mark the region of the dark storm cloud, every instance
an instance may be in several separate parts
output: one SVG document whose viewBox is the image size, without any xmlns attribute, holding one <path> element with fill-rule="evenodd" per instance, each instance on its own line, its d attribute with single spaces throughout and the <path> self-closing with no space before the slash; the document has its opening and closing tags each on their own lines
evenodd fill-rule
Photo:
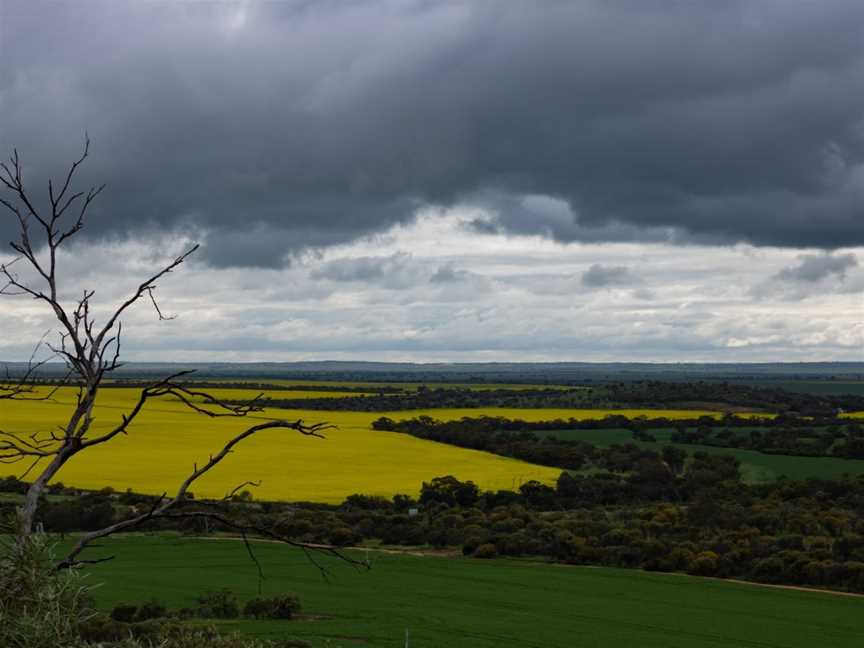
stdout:
<svg viewBox="0 0 864 648">
<path fill-rule="evenodd" d="M 835 247 L 864 244 L 864 4 L 858 0 L 733 0 L 495 1 L 407 2 L 314 0 L 272 3 L 0 2 L 0 109 L 3 113 L 0 147 L 18 146 L 26 157 L 28 177 L 39 180 L 73 156 L 86 128 L 94 141 L 87 177 L 109 184 L 90 230 L 117 236 L 151 227 L 203 233 L 211 264 L 277 266 L 301 249 L 346 241 L 410 218 L 419 205 L 480 204 L 496 213 L 477 228 L 544 235 L 561 240 L 657 240 Z"/>
</svg>

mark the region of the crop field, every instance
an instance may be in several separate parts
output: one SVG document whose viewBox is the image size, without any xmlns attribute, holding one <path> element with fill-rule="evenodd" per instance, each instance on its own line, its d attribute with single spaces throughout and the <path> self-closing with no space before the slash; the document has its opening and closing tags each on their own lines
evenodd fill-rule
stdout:
<svg viewBox="0 0 864 648">
<path fill-rule="evenodd" d="M 339 427 L 326 432 L 326 439 L 306 437 L 288 430 L 270 430 L 249 439 L 216 469 L 195 484 L 194 492 L 200 496 L 221 497 L 237 485 L 248 480 L 262 481 L 254 493 L 259 499 L 338 502 L 353 492 L 389 496 L 399 492 L 416 494 L 422 482 L 443 474 L 452 474 L 461 479 L 472 479 L 485 488 L 511 488 L 532 478 L 548 482 L 558 477 L 559 471 L 483 453 L 423 441 L 404 435 L 371 431 L 370 425 L 377 415 L 351 412 L 309 412 L 278 410 L 271 413 L 274 417 L 312 421 L 326 420 Z M 163 401 L 146 408 L 128 434 L 96 448 L 70 462 L 58 475 L 59 482 L 85 488 L 111 487 L 153 494 L 174 490 L 196 462 L 202 463 L 234 434 L 261 420 L 261 416 L 241 420 L 226 418 L 212 419 L 193 413 L 175 402 Z M 9 432 L 32 430 L 35 423 L 47 428 L 59 423 L 67 410 L 62 403 L 4 403 L 2 425 Z M 111 403 L 98 406 L 96 431 L 117 422 L 127 406 L 116 401 L 119 390 L 110 390 Z"/>
<path fill-rule="evenodd" d="M 650 648 L 857 648 L 864 633 L 864 598 L 748 585 L 686 576 L 617 569 L 562 566 L 511 560 L 492 560 L 367 553 L 374 565 L 371 571 L 357 571 L 331 560 L 327 564 L 333 569 L 329 584 L 301 553 L 275 544 L 255 543 L 265 573 L 264 596 L 293 591 L 300 597 L 307 620 L 224 622 L 227 628 L 259 636 L 300 636 L 317 648 L 377 647 L 402 648 L 408 630 L 411 648 L 605 648 L 611 646 Z M 165 536 L 128 536 L 108 540 L 103 551 L 118 558 L 91 571 L 90 582 L 103 584 L 95 592 L 98 604 L 106 610 L 121 602 L 140 603 L 155 596 L 175 608 L 193 605 L 196 594 L 228 586 L 243 600 L 257 596 L 257 575 L 241 543 L 228 539 L 194 539 Z"/>
<path fill-rule="evenodd" d="M 318 390 L 273 390 L 249 388 L 221 387 L 217 389 L 190 387 L 194 391 L 206 392 L 224 400 L 250 400 L 259 396 L 263 398 L 282 399 L 342 398 L 369 395 L 374 394 L 374 389 L 367 392 Z M 103 389 L 101 399 L 107 405 L 126 405 L 137 395 L 138 390 L 134 388 L 122 387 L 111 387 Z"/>
<path fill-rule="evenodd" d="M 658 441 L 654 442 L 637 441 L 633 440 L 631 431 L 623 429 L 599 429 L 597 430 L 568 430 L 546 431 L 541 434 L 569 440 L 582 440 L 597 446 L 610 446 L 615 444 L 632 443 L 648 449 L 658 449 L 664 445 L 671 445 L 691 453 L 699 451 L 714 454 L 730 455 L 736 457 L 741 463 L 741 472 L 743 481 L 754 484 L 775 482 L 781 475 L 791 479 L 821 478 L 831 479 L 849 475 L 864 475 L 864 460 L 846 459 L 827 457 L 809 457 L 761 453 L 756 451 L 703 445 L 671 443 L 670 438 L 673 430 L 650 430 Z"/>
<path fill-rule="evenodd" d="M 258 499 L 337 502 L 354 493 L 389 496 L 399 493 L 416 494 L 422 482 L 447 473 L 464 480 L 471 479 L 485 489 L 513 488 L 531 479 L 551 484 L 561 471 L 480 452 L 434 443 L 399 434 L 373 431 L 369 425 L 383 413 L 270 410 L 243 420 L 226 418 L 212 419 L 191 412 L 176 401 L 164 399 L 151 402 L 127 434 L 72 460 L 57 477 L 67 485 L 96 489 L 108 486 L 156 495 L 176 488 L 180 480 L 237 432 L 263 418 L 303 419 L 308 422 L 325 421 L 335 425 L 324 440 L 282 430 L 267 431 L 250 439 L 216 469 L 196 483 L 194 490 L 201 497 L 220 497 L 245 480 L 261 481 L 254 494 Z M 705 411 L 669 410 L 586 410 L 490 408 L 486 409 L 443 409 L 390 413 L 390 417 L 405 418 L 426 414 L 443 420 L 483 414 L 531 420 L 562 418 L 598 418 L 615 412 L 633 416 L 642 414 L 675 418 L 718 414 Z M 0 411 L 0 423 L 5 431 L 22 433 L 58 425 L 74 400 L 74 390 L 60 390 L 52 401 L 4 402 Z M 137 397 L 138 389 L 111 388 L 101 392 L 94 431 L 115 425 Z M 255 390 L 219 389 L 214 395 L 231 399 L 255 396 Z M 318 392 L 297 392 L 298 397 L 310 397 Z"/>
<path fill-rule="evenodd" d="M 196 495 L 219 498 L 246 480 L 262 482 L 253 494 L 259 499 L 309 501 L 335 503 L 354 493 L 389 496 L 399 493 L 416 494 L 422 482 L 446 474 L 473 481 L 485 489 L 514 488 L 531 479 L 551 484 L 561 471 L 489 454 L 425 441 L 405 435 L 371 430 L 371 422 L 383 415 L 398 419 L 426 415 L 443 420 L 489 415 L 533 421 L 574 418 L 578 419 L 601 418 L 611 414 L 675 418 L 721 415 L 707 410 L 628 409 L 624 410 L 580 409 L 526 409 L 498 408 L 421 410 L 390 413 L 270 409 L 243 420 L 227 418 L 211 419 L 192 412 L 173 399 L 152 400 L 128 433 L 71 461 L 57 477 L 67 485 L 97 489 L 105 486 L 157 495 L 174 489 L 195 463 L 201 464 L 233 435 L 259 420 L 269 418 L 302 419 L 308 422 L 326 421 L 337 427 L 328 431 L 324 440 L 282 430 L 268 431 L 246 441 L 231 457 L 195 485 Z M 61 423 L 75 396 L 73 389 L 60 389 L 51 401 L 4 402 L 0 411 L 0 426 L 8 432 L 31 433 L 38 425 L 44 430 Z M 136 400 L 139 390 L 119 387 L 102 390 L 97 407 L 95 431 L 115 425 Z M 358 394 L 350 392 L 304 391 L 267 392 L 274 397 L 308 398 Z M 255 397 L 257 390 L 227 388 L 211 391 L 218 398 L 238 400 Z"/>
<path fill-rule="evenodd" d="M 744 383 L 759 387 L 764 387 L 817 395 L 864 395 L 864 380 L 846 379 L 839 379 L 835 380 L 767 380 L 743 381 Z"/>
<path fill-rule="evenodd" d="M 578 389 L 591 389 L 590 387 L 543 384 L 503 383 L 471 383 L 429 382 L 373 381 L 360 381 L 356 382 L 346 381 L 312 380 L 292 379 L 244 378 L 242 382 L 247 382 L 282 386 L 286 387 L 299 386 L 309 387 L 313 386 L 361 388 L 368 388 L 368 392 L 373 393 L 383 387 L 396 387 L 408 391 L 415 391 L 422 387 L 433 389 L 468 389 L 478 391 L 504 389 L 520 390 L 543 389 L 559 389 L 563 390 Z M 235 384 L 239 380 L 217 379 L 207 382 Z"/>
</svg>

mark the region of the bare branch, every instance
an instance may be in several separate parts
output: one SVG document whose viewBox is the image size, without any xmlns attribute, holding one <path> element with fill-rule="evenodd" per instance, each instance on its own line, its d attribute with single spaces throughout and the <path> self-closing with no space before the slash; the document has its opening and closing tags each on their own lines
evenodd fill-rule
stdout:
<svg viewBox="0 0 864 648">
<path fill-rule="evenodd" d="M 35 350 L 30 362 L 17 377 L 0 377 L 0 400 L 44 400 L 52 397 L 60 385 L 73 384 L 78 387 L 77 398 L 64 425 L 28 435 L 0 431 L 0 463 L 30 463 L 24 474 L 37 473 L 19 510 L 18 539 L 25 542 L 34 532 L 34 519 L 43 492 L 65 464 L 81 452 L 126 434 L 150 399 L 166 397 L 177 400 L 192 412 L 211 417 L 243 417 L 262 410 L 260 394 L 250 401 L 238 405 L 224 402 L 209 393 L 191 389 L 180 380 L 190 372 L 179 372 L 144 387 L 130 410 L 112 427 L 95 435 L 92 431 L 97 398 L 106 375 L 120 367 L 122 319 L 127 310 L 144 298 L 150 301 L 160 321 L 174 319 L 163 312 L 155 295 L 158 282 L 185 262 L 200 247 L 195 244 L 142 282 L 97 326 L 91 306 L 96 292 L 84 289 L 71 304 L 62 300 L 58 278 L 58 251 L 85 226 L 89 208 L 104 189 L 104 185 L 79 191 L 73 187 L 79 168 L 89 156 L 90 141 L 86 134 L 83 150 L 59 183 L 48 180 L 49 208 L 40 213 L 24 181 L 21 161 L 17 149 L 0 167 L 0 208 L 16 219 L 19 237 L 10 244 L 17 257 L 0 265 L 0 296 L 28 297 L 49 308 L 59 326 L 59 341 L 45 346 L 66 363 L 69 372 L 61 384 L 46 392 L 36 374 L 45 361 L 37 362 Z M 58 567 L 68 567 L 102 562 L 111 558 L 82 559 L 79 554 L 99 539 L 122 531 L 135 529 L 157 518 L 210 518 L 239 532 L 259 574 L 259 587 L 264 574 L 248 538 L 258 536 L 276 540 L 303 549 L 326 578 L 326 570 L 315 560 L 313 553 L 328 553 L 357 566 L 364 564 L 340 553 L 335 547 L 309 545 L 281 537 L 268 530 L 234 520 L 215 510 L 188 510 L 190 487 L 223 461 L 244 440 L 268 429 L 288 429 L 306 436 L 323 437 L 323 432 L 333 426 L 323 423 L 308 425 L 301 421 L 268 420 L 252 426 L 231 438 L 219 451 L 185 477 L 172 498 L 163 493 L 147 511 L 81 536 Z M 244 486 L 256 486 L 257 482 L 246 481 L 225 496 L 230 501 Z M 34 278 L 29 280 L 24 270 L 29 270 Z"/>
<path fill-rule="evenodd" d="M 170 316 L 164 316 L 155 298 L 154 294 L 155 286 L 150 287 L 146 288 L 146 292 L 149 296 L 152 304 L 157 314 L 160 321 L 166 321 L 176 319 L 176 315 Z"/>
<path fill-rule="evenodd" d="M 229 501 L 237 495 L 240 490 L 248 486 L 254 487 L 256 488 L 260 486 L 262 482 L 260 480 L 256 482 L 254 481 L 246 481 L 233 488 L 232 490 L 223 497 L 223 501 Z"/>
</svg>

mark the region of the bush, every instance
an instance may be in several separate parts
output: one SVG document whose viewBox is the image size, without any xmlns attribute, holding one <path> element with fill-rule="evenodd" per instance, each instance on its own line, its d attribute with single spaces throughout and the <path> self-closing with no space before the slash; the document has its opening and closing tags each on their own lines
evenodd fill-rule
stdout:
<svg viewBox="0 0 864 648">
<path fill-rule="evenodd" d="M 117 605 L 110 616 L 93 611 L 92 599 L 79 574 L 70 570 L 55 570 L 51 540 L 42 533 L 22 541 L 6 540 L 0 534 L 0 648 L 163 648 L 310 648 L 310 644 L 298 639 L 263 640 L 235 635 L 220 635 L 215 628 L 159 618 L 131 623 L 113 617 L 125 618 L 155 615 L 166 616 L 165 606 L 157 601 L 151 601 L 141 606 Z M 233 618 L 239 615 L 239 606 L 233 594 L 227 590 L 206 593 L 199 598 L 199 604 L 206 607 L 214 618 Z M 271 599 L 274 610 L 300 609 L 296 598 L 290 595 Z"/>
<path fill-rule="evenodd" d="M 473 555 L 475 558 L 488 559 L 497 557 L 498 553 L 497 549 L 495 545 L 491 543 L 486 543 L 481 545 L 475 550 Z"/>
<path fill-rule="evenodd" d="M 271 598 L 253 599 L 247 602 L 243 612 L 244 616 L 251 617 L 258 619 L 291 619 L 301 608 L 301 604 L 297 596 L 292 594 L 287 594 Z"/>
<path fill-rule="evenodd" d="M 144 603 L 138 608 L 133 621 L 140 622 L 155 619 L 163 618 L 168 616 L 168 611 L 165 605 L 156 599 L 154 598 Z"/>
<path fill-rule="evenodd" d="M 131 636 L 130 623 L 123 621 L 114 619 L 110 616 L 100 614 L 88 620 L 80 625 L 78 629 L 78 636 L 81 640 L 83 645 L 88 645 L 92 642 L 104 643 L 121 641 Z"/>
<path fill-rule="evenodd" d="M 352 528 L 345 526 L 338 526 L 330 530 L 329 535 L 330 543 L 340 547 L 353 545 L 358 543 L 362 539 Z"/>
<path fill-rule="evenodd" d="M 105 615 L 100 615 L 83 625 L 80 641 L 60 644 L 29 643 L 23 644 L 15 644 L 14 648 L 64 648 L 198 648 L 205 646 L 212 648 L 311 648 L 307 642 L 295 639 L 261 640 L 234 634 L 221 636 L 213 626 L 190 625 L 168 620 L 150 620 L 145 622 L 129 624 L 115 621 Z M 2 648 L 12 648 L 4 643 Z"/>
<path fill-rule="evenodd" d="M 174 616 L 179 619 L 190 619 L 195 617 L 197 613 L 197 609 L 189 607 L 184 607 L 179 609 L 174 612 Z"/>
<path fill-rule="evenodd" d="M 110 614 L 110 618 L 115 621 L 128 623 L 133 622 L 138 611 L 138 607 L 130 604 L 120 604 L 113 608 Z"/>
<path fill-rule="evenodd" d="M 78 641 L 79 626 L 95 614 L 92 608 L 92 599 L 79 574 L 69 570 L 54 570 L 53 542 L 44 534 L 36 534 L 31 537 L 19 540 L 12 539 L 0 541 L 0 645 L 4 648 L 43 648 L 58 646 L 75 646 Z"/>
<path fill-rule="evenodd" d="M 687 570 L 690 575 L 712 576 L 717 573 L 718 567 L 719 556 L 715 553 L 711 551 L 703 551 L 693 558 Z"/>
<path fill-rule="evenodd" d="M 239 603 L 234 593 L 227 589 L 213 591 L 208 591 L 198 597 L 197 600 L 198 605 L 196 611 L 198 617 L 205 618 L 228 619 L 237 618 L 240 614 L 240 608 Z"/>
</svg>

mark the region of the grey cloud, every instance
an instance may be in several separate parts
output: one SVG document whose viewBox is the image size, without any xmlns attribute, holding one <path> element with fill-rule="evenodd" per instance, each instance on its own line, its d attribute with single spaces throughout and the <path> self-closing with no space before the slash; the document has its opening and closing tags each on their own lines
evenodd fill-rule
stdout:
<svg viewBox="0 0 864 648">
<path fill-rule="evenodd" d="M 813 255 L 799 255 L 797 264 L 786 267 L 767 279 L 758 283 L 751 288 L 750 295 L 761 299 L 775 297 L 794 301 L 833 292 L 850 294 L 864 290 L 864 277 L 856 277 L 851 281 L 846 281 L 847 273 L 858 266 L 857 256 L 852 253 L 834 254 L 822 253 Z"/>
<path fill-rule="evenodd" d="M 311 271 L 310 276 L 314 279 L 322 279 L 337 282 L 356 282 L 379 286 L 386 289 L 401 290 L 413 287 L 426 280 L 428 274 L 424 265 L 413 260 L 409 253 L 395 253 L 389 256 L 346 258 L 329 261 Z"/>
<path fill-rule="evenodd" d="M 639 277 L 633 274 L 628 267 L 620 266 L 610 266 L 599 264 L 593 264 L 589 269 L 582 274 L 581 279 L 582 285 L 589 288 L 596 288 L 630 286 L 640 283 Z"/>
<path fill-rule="evenodd" d="M 93 139 L 93 155 L 83 180 L 108 183 L 88 234 L 120 236 L 146 228 L 204 231 L 208 262 L 217 265 L 280 266 L 304 249 L 341 243 L 410 219 L 419 206 L 473 204 L 489 207 L 495 218 L 475 223 L 476 230 L 539 234 L 566 241 L 750 242 L 759 245 L 837 247 L 864 244 L 864 106 L 864 5 L 858 0 L 827 0 L 818 4 L 777 0 L 694 1 L 498 0 L 393 3 L 379 0 L 254 3 L 35 2 L 2 4 L 0 102 L 4 117 L 0 149 L 18 146 L 26 160 L 26 175 L 39 185 L 73 156 L 86 128 Z M 12 223 L 0 218 L 0 238 L 9 239 Z"/>
<path fill-rule="evenodd" d="M 645 301 L 652 301 L 657 299 L 657 296 L 655 292 L 644 288 L 640 288 L 633 291 L 632 296 L 637 299 Z"/>
<path fill-rule="evenodd" d="M 503 233 L 502 229 L 495 220 L 476 218 L 465 223 L 464 226 L 468 231 L 472 231 L 476 233 L 490 235 L 494 235 Z"/>
<path fill-rule="evenodd" d="M 858 265 L 857 257 L 853 253 L 831 255 L 827 254 L 801 256 L 797 265 L 785 268 L 776 275 L 776 279 L 787 281 L 817 282 L 834 275 L 843 280 L 848 270 Z"/>
<path fill-rule="evenodd" d="M 439 267 L 434 274 L 430 278 L 431 283 L 450 283 L 462 281 L 472 276 L 472 273 L 464 270 L 458 270 L 451 264 L 446 264 Z"/>
</svg>

